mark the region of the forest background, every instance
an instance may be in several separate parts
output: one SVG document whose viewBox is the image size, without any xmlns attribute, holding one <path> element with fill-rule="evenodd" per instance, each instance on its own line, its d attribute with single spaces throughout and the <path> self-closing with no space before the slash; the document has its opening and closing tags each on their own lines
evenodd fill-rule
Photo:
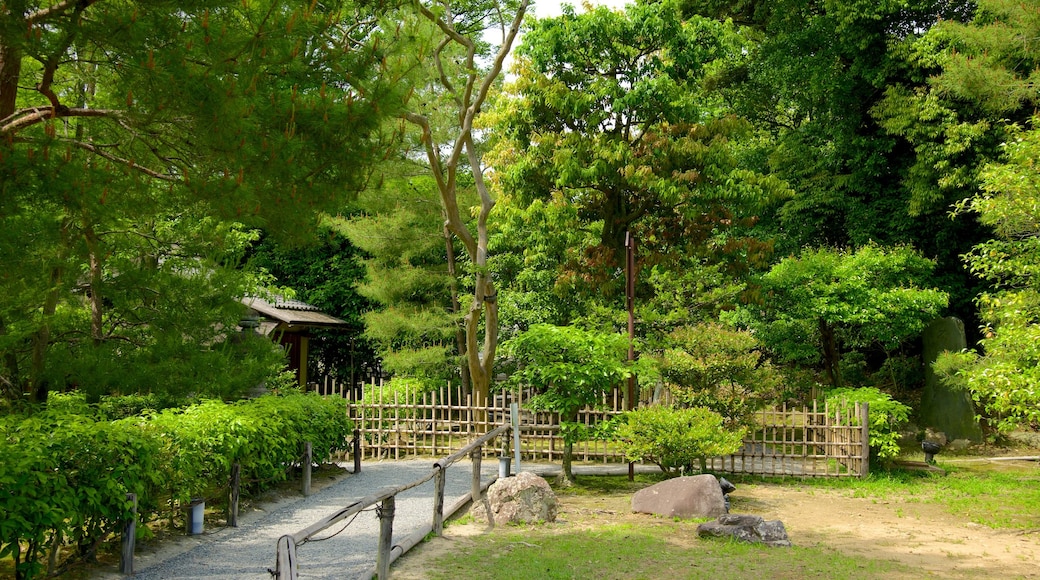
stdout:
<svg viewBox="0 0 1040 580">
<path fill-rule="evenodd" d="M 638 2 L 618 11 L 593 6 L 541 20 L 526 17 L 527 2 L 328 2 L 299 8 L 271 0 L 237 3 L 208 0 L 170 4 L 17 1 L 0 8 L 0 339 L 0 385 L 7 410 L 45 404 L 50 392 L 80 391 L 91 400 L 115 394 L 236 398 L 282 371 L 283 359 L 264 339 L 237 331 L 246 295 L 295 295 L 351 323 L 349 332 L 321 336 L 312 376 L 393 376 L 401 388 L 433 388 L 451 380 L 486 395 L 499 374 L 525 376 L 521 336 L 551 327 L 623 360 L 610 336 L 625 332 L 626 240 L 634 240 L 636 346 L 643 366 L 621 369 L 615 379 L 635 372 L 645 387 L 671 386 L 688 405 L 706 405 L 737 421 L 743 406 L 803 397 L 822 388 L 874 387 L 912 405 L 923 381 L 918 335 L 931 319 L 951 314 L 964 320 L 973 350 L 943 359 L 941 372 L 972 393 L 990 432 L 1040 420 L 1037 272 L 1039 262 L 1035 108 L 1040 6 L 1033 2 L 743 0 Z"/>
</svg>

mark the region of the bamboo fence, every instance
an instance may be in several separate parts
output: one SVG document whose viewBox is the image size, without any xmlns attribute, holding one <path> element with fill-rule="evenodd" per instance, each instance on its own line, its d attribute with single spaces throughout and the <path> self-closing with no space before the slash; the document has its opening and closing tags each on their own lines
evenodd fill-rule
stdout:
<svg viewBox="0 0 1040 580">
<path fill-rule="evenodd" d="M 420 394 L 415 392 L 401 393 L 373 383 L 364 387 L 361 399 L 351 397 L 351 392 L 332 386 L 324 392 L 347 394 L 350 415 L 359 431 L 362 456 L 370 458 L 393 459 L 450 454 L 498 426 L 509 422 L 510 403 L 520 403 L 521 457 L 534 461 L 560 461 L 564 447 L 558 413 L 536 412 L 526 408 L 529 392 L 498 393 L 487 401 L 476 401 L 457 386 Z M 869 473 L 868 406 L 858 404 L 851 408 L 836 409 L 814 403 L 811 407 L 789 408 L 785 405 L 757 412 L 742 449 L 735 454 L 708 459 L 707 467 L 714 472 L 755 474 L 764 476 L 861 477 Z M 609 463 L 627 462 L 619 447 L 612 441 L 594 438 L 574 444 L 574 461 Z M 582 409 L 577 421 L 591 432 L 605 420 L 624 413 L 622 393 L 616 390 L 604 397 L 597 406 Z M 494 445 L 484 446 L 485 456 L 497 453 Z M 639 405 L 649 404 L 650 393 L 643 392 Z M 503 452 L 508 443 L 503 439 L 497 448 Z"/>
</svg>

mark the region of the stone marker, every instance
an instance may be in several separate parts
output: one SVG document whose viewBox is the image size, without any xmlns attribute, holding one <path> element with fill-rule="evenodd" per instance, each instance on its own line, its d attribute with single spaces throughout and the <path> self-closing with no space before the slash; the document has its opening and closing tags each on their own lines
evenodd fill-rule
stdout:
<svg viewBox="0 0 1040 580">
<path fill-rule="evenodd" d="M 719 517 L 717 521 L 700 524 L 697 530 L 700 537 L 732 537 L 738 540 L 750 543 L 761 543 L 776 547 L 788 547 L 792 545 L 788 537 L 783 523 L 779 520 L 765 521 L 762 517 L 750 515 L 727 514 Z"/>
<path fill-rule="evenodd" d="M 963 322 L 955 317 L 946 317 L 932 322 L 925 330 L 923 336 L 923 360 L 925 364 L 925 385 L 921 396 L 920 415 L 923 426 L 943 432 L 951 439 L 967 439 L 974 442 L 979 442 L 983 439 L 981 429 L 975 418 L 975 410 L 968 392 L 952 388 L 943 383 L 932 369 L 931 365 L 943 351 L 958 352 L 967 348 Z"/>
<path fill-rule="evenodd" d="M 701 475 L 673 478 L 640 490 L 632 497 L 632 508 L 634 512 L 655 514 L 667 517 L 692 518 L 697 517 L 717 517 L 727 513 L 725 499 L 719 482 L 714 475 L 703 474 Z"/>
<path fill-rule="evenodd" d="M 548 483 L 542 478 L 530 472 L 521 472 L 515 476 L 498 479 L 487 490 L 487 501 L 478 502 L 471 510 L 471 514 L 477 522 L 488 522 L 488 511 L 489 507 L 494 524 L 552 522 L 556 519 L 559 502 Z"/>
</svg>

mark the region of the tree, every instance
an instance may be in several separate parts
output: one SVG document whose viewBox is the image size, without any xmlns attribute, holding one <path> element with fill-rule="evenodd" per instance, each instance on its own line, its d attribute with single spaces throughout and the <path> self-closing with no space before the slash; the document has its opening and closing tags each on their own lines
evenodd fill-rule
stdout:
<svg viewBox="0 0 1040 580">
<path fill-rule="evenodd" d="M 754 412 L 779 401 L 783 380 L 779 372 L 765 356 L 763 347 L 753 333 L 727 328 L 719 323 L 705 323 L 677 329 L 669 334 L 666 341 L 667 347 L 660 355 L 660 371 L 676 405 L 683 408 L 703 407 L 721 415 L 729 426 L 734 427 L 750 423 Z"/>
<path fill-rule="evenodd" d="M 843 347 L 864 349 L 877 346 L 887 355 L 904 341 L 921 333 L 928 322 L 937 317 L 948 302 L 948 294 L 934 288 L 924 287 L 935 264 L 906 246 L 889 248 L 869 244 L 854 251 L 838 251 L 825 248 L 803 251 L 800 256 L 784 258 L 761 278 L 763 304 L 751 306 L 728 318 L 747 321 L 764 343 L 784 362 L 821 362 L 834 388 L 843 387 L 840 364 Z"/>
<path fill-rule="evenodd" d="M 517 79 L 497 103 L 493 119 L 497 129 L 493 162 L 496 182 L 519 206 L 552 200 L 576 206 L 581 226 L 598 237 L 598 244 L 587 246 L 580 274 L 607 292 L 619 289 L 617 270 L 624 262 L 626 234 L 639 239 L 640 266 L 704 257 L 709 240 L 719 241 L 716 254 L 754 253 L 733 226 L 750 226 L 758 209 L 773 196 L 787 194 L 780 182 L 741 168 L 739 138 L 750 130 L 701 87 L 705 76 L 715 63 L 741 53 L 740 39 L 729 26 L 698 18 L 683 21 L 674 2 L 629 6 L 624 13 L 600 7 L 579 15 L 568 7 L 560 17 L 535 21 L 517 52 Z"/>
<path fill-rule="evenodd" d="M 936 262 L 935 275 L 939 287 L 951 294 L 952 311 L 970 321 L 975 311 L 970 301 L 980 288 L 963 267 L 959 256 L 987 235 L 973 219 L 948 220 L 948 205 L 975 193 L 978 168 L 996 155 L 1001 133 L 968 109 L 934 94 L 918 103 L 915 96 L 929 93 L 929 78 L 939 72 L 941 44 L 928 31 L 941 22 L 947 24 L 971 20 L 975 2 L 935 0 L 866 3 L 823 0 L 683 0 L 684 14 L 732 21 L 747 44 L 742 57 L 720 63 L 708 81 L 733 111 L 755 126 L 758 138 L 745 156 L 747 167 L 783 179 L 795 193 L 775 211 L 761 213 L 758 235 L 774 239 L 780 256 L 799 252 L 800 248 L 826 246 L 854 249 L 872 242 L 888 246 L 908 243 Z"/>
<path fill-rule="evenodd" d="M 1040 34 L 1033 4 L 987 1 L 980 1 L 974 18 L 970 23 L 945 22 L 929 33 L 930 46 L 925 47 L 941 68 L 941 73 L 933 76 L 931 98 L 943 97 L 965 109 L 975 109 L 1000 137 L 1000 157 L 980 167 L 981 192 L 957 205 L 957 216 L 974 215 L 993 232 L 993 238 L 977 245 L 963 257 L 971 272 L 989 286 L 977 299 L 983 324 L 980 354 L 968 352 L 949 355 L 936 366 L 955 382 L 969 388 L 977 402 L 1002 431 L 1040 420 L 1040 392 L 1036 389 L 1040 376 L 1040 276 L 1040 210 L 1040 176 L 1035 165 L 1040 149 L 1040 120 L 1034 114 L 1040 99 L 1035 89 L 1040 50 L 1028 40 Z"/>
<path fill-rule="evenodd" d="M 309 343 L 309 363 L 322 365 L 308 369 L 308 377 L 327 376 L 343 380 L 361 376 L 364 368 L 371 374 L 378 364 L 372 347 L 361 335 L 364 330 L 363 314 L 371 305 L 357 290 L 356 285 L 365 275 L 361 250 L 335 229 L 332 223 L 322 221 L 314 233 L 314 240 L 298 245 L 282 243 L 270 236 L 263 237 L 250 251 L 249 266 L 266 272 L 272 276 L 277 286 L 288 287 L 295 291 L 298 298 L 348 323 L 346 329 L 316 330 Z"/>
<path fill-rule="evenodd" d="M 7 301 L 0 317 L 5 378 L 11 393 L 29 393 L 32 400 L 45 402 L 52 379 L 74 386 L 86 377 L 65 375 L 49 361 L 54 347 L 72 349 L 114 372 L 127 362 L 126 355 L 139 350 L 189 373 L 198 345 L 210 345 L 235 323 L 236 296 L 260 285 L 249 273 L 233 280 L 245 224 L 287 236 L 313 223 L 316 211 L 337 208 L 365 180 L 369 160 L 377 156 L 382 118 L 395 112 L 397 87 L 384 83 L 376 68 L 381 63 L 376 16 L 370 9 L 346 2 L 293 6 L 274 0 L 242 4 L 220 0 L 179 3 L 38 2 L 17 0 L 0 6 L 0 213 L 6 269 L 5 296 L 17 296 L 21 302 Z"/>
<path fill-rule="evenodd" d="M 582 425 L 577 424 L 577 415 L 582 408 L 599 404 L 604 394 L 632 374 L 631 365 L 626 361 L 628 341 L 624 335 L 602 333 L 569 326 L 557 326 L 546 324 L 534 324 L 526 331 L 503 343 L 502 351 L 518 365 L 510 380 L 510 384 L 520 387 L 532 386 L 539 391 L 530 401 L 531 408 L 558 412 L 561 418 L 561 434 L 564 440 L 563 467 L 561 478 L 567 482 L 574 482 L 572 468 L 573 444 L 585 436 Z"/>
<path fill-rule="evenodd" d="M 486 184 L 481 153 L 476 146 L 475 121 L 497 80 L 519 30 L 529 1 L 469 4 L 446 1 L 428 6 L 417 0 L 411 5 L 424 23 L 433 25 L 439 36 L 417 47 L 415 64 L 403 68 L 431 67 L 435 74 L 425 79 L 428 85 L 436 86 L 446 104 L 444 112 L 425 112 L 421 109 L 428 102 L 412 103 L 399 116 L 421 130 L 420 144 L 435 181 L 443 208 L 446 228 L 460 241 L 471 266 L 472 278 L 472 296 L 464 306 L 465 351 L 475 399 L 482 400 L 488 397 L 498 343 L 499 328 L 497 294 L 494 281 L 488 273 L 488 218 L 495 204 Z M 480 201 L 475 226 L 468 226 L 459 198 L 459 174 L 467 165 Z M 485 67 L 477 58 L 486 56 L 482 51 L 487 48 L 480 38 L 486 22 L 501 29 L 503 39 Z M 435 122 L 447 123 L 441 130 L 436 130 Z"/>
<path fill-rule="evenodd" d="M 443 386 L 446 381 L 467 376 L 459 370 L 466 364 L 460 357 L 464 351 L 456 336 L 460 331 L 459 308 L 453 289 L 455 279 L 450 270 L 446 243 L 451 243 L 444 229 L 443 209 L 436 199 L 436 187 L 426 168 L 412 163 L 392 168 L 386 179 L 362 193 L 358 203 L 363 213 L 345 220 L 337 220 L 336 227 L 368 256 L 363 260 L 367 276 L 356 288 L 372 305 L 364 315 L 365 335 L 377 349 L 386 371 L 399 376 L 420 379 L 426 388 Z"/>
</svg>

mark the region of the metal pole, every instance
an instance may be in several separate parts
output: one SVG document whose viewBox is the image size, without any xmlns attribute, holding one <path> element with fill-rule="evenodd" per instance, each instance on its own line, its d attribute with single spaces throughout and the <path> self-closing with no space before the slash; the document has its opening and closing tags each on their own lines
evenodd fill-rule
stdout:
<svg viewBox="0 0 1040 580">
<path fill-rule="evenodd" d="M 633 363 L 635 359 L 634 342 L 634 331 L 635 325 L 634 308 L 635 275 L 634 264 L 634 239 L 630 231 L 626 231 L 626 266 L 625 270 L 626 278 L 626 303 L 629 341 L 628 360 Z M 635 407 L 635 375 L 630 375 L 628 379 L 626 402 L 626 410 L 632 411 Z M 628 462 L 628 481 L 634 481 L 634 462 Z"/>
</svg>

